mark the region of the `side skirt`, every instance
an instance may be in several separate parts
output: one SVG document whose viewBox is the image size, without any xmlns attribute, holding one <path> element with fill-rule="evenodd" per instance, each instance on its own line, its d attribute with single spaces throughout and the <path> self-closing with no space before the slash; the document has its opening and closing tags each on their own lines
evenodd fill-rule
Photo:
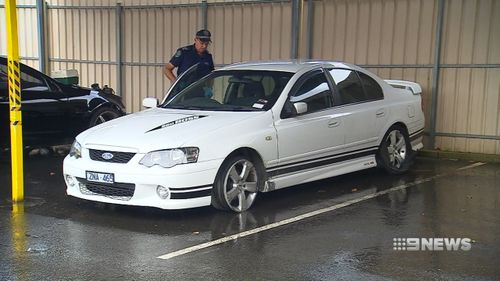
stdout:
<svg viewBox="0 0 500 281">
<path fill-rule="evenodd" d="M 364 156 L 357 158 L 319 167 L 309 169 L 286 174 L 269 177 L 269 179 L 266 183 L 261 191 L 263 192 L 267 192 L 291 186 L 328 178 L 365 169 L 371 168 L 377 166 L 374 153 L 370 155 Z"/>
</svg>

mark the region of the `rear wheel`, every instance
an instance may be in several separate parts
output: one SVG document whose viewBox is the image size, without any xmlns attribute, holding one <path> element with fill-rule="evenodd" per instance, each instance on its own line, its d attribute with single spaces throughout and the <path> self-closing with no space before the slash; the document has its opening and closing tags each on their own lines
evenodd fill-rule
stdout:
<svg viewBox="0 0 500 281">
<path fill-rule="evenodd" d="M 377 162 L 379 166 L 383 168 L 388 172 L 392 174 L 401 174 L 409 170 L 413 156 L 409 136 L 406 129 L 398 125 L 394 125 L 388 130 L 383 139 L 377 155 Z"/>
<path fill-rule="evenodd" d="M 109 107 L 105 107 L 99 109 L 94 112 L 91 118 L 90 122 L 89 127 L 92 127 L 103 123 L 116 118 L 120 116 L 120 112 L 115 109 Z"/>
<path fill-rule="evenodd" d="M 250 208 L 254 202 L 259 188 L 263 183 L 262 173 L 257 164 L 248 158 L 243 156 L 237 156 L 227 159 L 222 165 L 215 180 L 215 182 L 212 197 L 212 205 L 216 208 L 222 210 L 230 210 L 236 212 L 242 212 Z"/>
</svg>

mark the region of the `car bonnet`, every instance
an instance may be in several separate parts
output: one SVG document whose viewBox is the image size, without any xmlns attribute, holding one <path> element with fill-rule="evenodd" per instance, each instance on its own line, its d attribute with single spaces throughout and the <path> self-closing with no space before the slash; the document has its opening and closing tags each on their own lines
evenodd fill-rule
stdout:
<svg viewBox="0 0 500 281">
<path fill-rule="evenodd" d="M 103 148 L 110 149 L 116 146 L 116 150 L 129 151 L 139 152 L 138 153 L 164 149 L 181 147 L 185 144 L 192 145 L 196 145 L 196 140 L 206 134 L 222 128 L 226 126 L 231 126 L 238 122 L 246 119 L 262 112 L 225 112 L 195 111 L 160 109 L 151 109 L 116 119 L 92 128 L 80 134 L 76 139 L 85 147 L 98 149 Z"/>
</svg>

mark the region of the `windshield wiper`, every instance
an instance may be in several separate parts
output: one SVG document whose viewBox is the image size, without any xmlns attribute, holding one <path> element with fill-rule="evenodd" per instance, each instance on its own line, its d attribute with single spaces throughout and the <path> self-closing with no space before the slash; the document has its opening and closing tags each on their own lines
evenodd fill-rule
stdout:
<svg viewBox="0 0 500 281">
<path fill-rule="evenodd" d="M 167 105 L 162 108 L 175 109 L 179 109 L 196 110 L 203 110 L 203 108 L 201 107 L 195 106 L 179 105 Z"/>
<path fill-rule="evenodd" d="M 228 107 L 224 108 L 227 110 L 234 111 L 262 111 L 262 109 L 255 108 L 251 107 L 239 106 L 230 106 L 232 107 Z"/>
<path fill-rule="evenodd" d="M 173 109 L 196 110 L 209 111 L 261 111 L 264 109 L 252 108 L 254 107 L 236 106 L 228 106 L 206 107 L 197 106 L 179 105 L 167 105 L 162 108 Z"/>
</svg>

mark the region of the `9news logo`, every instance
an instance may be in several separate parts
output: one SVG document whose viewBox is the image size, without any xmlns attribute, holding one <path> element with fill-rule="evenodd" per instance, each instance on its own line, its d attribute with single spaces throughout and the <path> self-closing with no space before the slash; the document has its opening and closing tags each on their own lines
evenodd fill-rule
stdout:
<svg viewBox="0 0 500 281">
<path fill-rule="evenodd" d="M 393 250 L 400 251 L 460 251 L 469 251 L 471 248 L 471 244 L 472 240 L 469 238 L 393 238 Z"/>
</svg>

